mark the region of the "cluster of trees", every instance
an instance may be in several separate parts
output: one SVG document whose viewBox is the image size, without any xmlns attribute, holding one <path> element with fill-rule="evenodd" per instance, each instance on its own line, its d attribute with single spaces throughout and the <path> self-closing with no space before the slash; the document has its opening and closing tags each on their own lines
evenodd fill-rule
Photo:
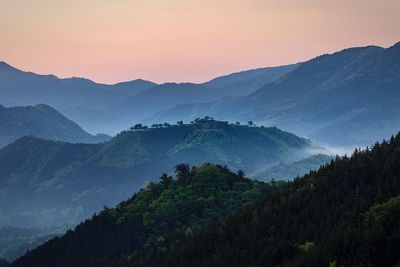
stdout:
<svg viewBox="0 0 400 267">
<path fill-rule="evenodd" d="M 190 124 L 198 124 L 210 122 L 217 122 L 214 118 L 209 116 L 206 116 L 202 118 L 197 118 L 190 122 Z M 174 125 L 167 122 L 163 122 L 165 123 L 156 123 L 151 125 L 151 128 L 168 128 L 174 126 Z M 131 131 L 144 130 L 148 129 L 149 127 L 145 125 L 143 125 L 139 123 L 140 124 L 136 124 L 130 128 Z M 256 126 L 253 121 L 248 121 L 247 126 L 252 127 L 256 127 Z M 179 126 L 183 126 L 185 122 L 181 121 L 177 121 L 176 125 Z M 241 126 L 240 125 L 242 124 L 238 121 L 231 125 Z M 230 124 L 229 123 L 228 121 L 225 121 L 221 122 L 218 123 Z"/>
<path fill-rule="evenodd" d="M 173 126 L 175 126 L 169 123 L 165 122 L 166 123 L 153 124 L 152 123 L 151 128 L 168 128 Z M 136 124 L 132 127 L 130 127 L 130 130 L 134 131 L 137 130 L 145 130 L 149 128 L 148 126 L 140 124 Z M 178 126 L 182 126 L 184 125 L 183 121 L 178 121 L 176 125 Z"/>
<path fill-rule="evenodd" d="M 14 262 L 11 266 L 61 266 L 116 266 L 125 264 L 139 255 L 144 251 L 144 247 L 158 246 L 169 236 L 189 236 L 203 226 L 235 212 L 245 205 L 250 205 L 261 198 L 267 191 L 276 190 L 277 184 L 267 184 L 247 179 L 242 171 L 232 172 L 225 166 L 209 164 L 204 164 L 198 167 L 191 167 L 186 164 L 178 164 L 174 175 L 162 174 L 157 183 L 153 182 L 126 201 L 122 202 L 114 208 L 105 207 L 103 211 L 77 226 L 74 231 L 69 231 L 62 237 L 53 239 Z M 147 255 L 142 260 L 147 262 Z"/>
</svg>

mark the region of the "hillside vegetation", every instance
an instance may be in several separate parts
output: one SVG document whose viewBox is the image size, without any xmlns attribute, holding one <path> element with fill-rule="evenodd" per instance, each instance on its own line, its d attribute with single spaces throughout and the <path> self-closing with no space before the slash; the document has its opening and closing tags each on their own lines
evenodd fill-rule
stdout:
<svg viewBox="0 0 400 267">
<path fill-rule="evenodd" d="M 31 137 L 25 137 L 0 150 L 0 185 L 3 190 L 0 194 L 0 207 L 2 211 L 2 224 L 30 228 L 52 227 L 56 225 L 72 225 L 87 217 L 104 205 L 113 205 L 128 197 L 163 172 L 171 173 L 175 165 L 182 162 L 194 165 L 210 162 L 228 166 L 235 170 L 243 169 L 247 173 L 251 173 L 260 168 L 306 157 L 315 145 L 309 141 L 278 129 L 230 124 L 209 119 L 202 119 L 191 124 L 167 125 L 155 125 L 151 128 L 140 126 L 121 133 L 105 144 L 73 144 L 44 140 Z"/>
<path fill-rule="evenodd" d="M 337 158 L 329 164 L 301 178 L 296 179 L 279 190 L 267 195 L 263 201 L 215 224 L 211 224 L 184 241 L 166 240 L 168 249 L 158 249 L 145 264 L 141 265 L 134 258 L 130 262 L 130 266 L 302 266 L 393 266 L 400 262 L 400 229 L 399 225 L 400 215 L 400 134 L 389 141 L 374 145 L 371 150 L 357 151 L 350 157 Z"/>
<path fill-rule="evenodd" d="M 189 169 L 187 165 L 177 165 L 176 180 L 166 174 L 161 176 L 159 185 L 153 183 L 130 199 L 111 209 L 106 209 L 62 237 L 54 239 L 14 262 L 11 266 L 181 266 L 372 266 L 393 266 L 400 262 L 400 228 L 398 223 L 400 219 L 400 135 L 364 151 L 356 150 L 351 157 L 337 158 L 325 166 L 291 182 L 263 184 L 245 179 L 242 172 L 233 173 L 221 166 L 206 164 L 198 168 Z"/>
<path fill-rule="evenodd" d="M 262 196 L 265 192 L 274 190 L 277 186 L 273 184 L 265 184 L 245 178 L 242 172 L 234 173 L 221 165 L 204 164 L 198 167 L 190 167 L 184 163 L 176 166 L 176 178 L 163 173 L 158 183 L 151 183 L 146 187 L 126 201 L 120 203 L 114 208 L 106 208 L 98 214 L 77 226 L 74 231 L 68 231 L 64 236 L 51 240 L 15 262 L 12 266 L 78 266 L 115 266 L 129 258 L 134 257 L 142 248 L 156 244 L 162 244 L 166 236 L 189 236 L 201 226 L 217 220 L 222 217 L 233 213 L 242 207 L 253 203 Z"/>
</svg>

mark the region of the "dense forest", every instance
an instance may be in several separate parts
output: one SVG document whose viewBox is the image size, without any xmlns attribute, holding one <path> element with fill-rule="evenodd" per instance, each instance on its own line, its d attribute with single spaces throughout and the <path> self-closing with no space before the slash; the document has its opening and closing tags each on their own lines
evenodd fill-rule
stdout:
<svg viewBox="0 0 400 267">
<path fill-rule="evenodd" d="M 393 266 L 400 262 L 400 181 L 400 134 L 388 142 L 384 142 L 364 151 L 355 151 L 351 157 L 337 158 L 319 170 L 297 179 L 275 192 L 268 194 L 264 200 L 256 205 L 242 210 L 237 214 L 215 224 L 211 224 L 182 243 L 172 239 L 167 241 L 162 249 L 154 248 L 150 250 L 151 256 L 145 264 L 137 264 L 137 259 L 131 259 L 129 266 Z"/>
<path fill-rule="evenodd" d="M 167 235 L 184 236 L 189 236 L 202 226 L 210 223 L 235 212 L 241 207 L 254 203 L 267 192 L 277 189 L 281 183 L 271 183 L 267 184 L 251 180 L 245 177 L 242 171 L 235 173 L 220 165 L 204 164 L 198 167 L 190 167 L 186 164 L 178 164 L 175 177 L 163 174 L 158 183 L 152 182 L 128 200 L 121 203 L 114 208 L 105 207 L 103 211 L 77 226 L 74 231 L 69 231 L 63 236 L 52 240 L 34 250 L 15 262 L 12 266 L 78 266 L 115 266 L 122 263 L 131 255 L 148 246 L 162 242 Z"/>
<path fill-rule="evenodd" d="M 176 181 L 167 175 L 160 176 L 161 182 L 157 184 L 152 183 L 144 190 L 112 209 L 108 208 L 60 238 L 54 239 L 14 262 L 11 266 L 214 266 L 393 266 L 400 262 L 400 231 L 399 227 L 400 213 L 400 135 L 364 150 L 356 150 L 351 157 L 336 158 L 321 168 L 291 182 L 283 183 L 274 182 L 264 185 L 245 179 L 242 172 L 234 173 L 223 167 L 208 164 L 189 170 L 187 165 L 178 165 Z"/>
</svg>

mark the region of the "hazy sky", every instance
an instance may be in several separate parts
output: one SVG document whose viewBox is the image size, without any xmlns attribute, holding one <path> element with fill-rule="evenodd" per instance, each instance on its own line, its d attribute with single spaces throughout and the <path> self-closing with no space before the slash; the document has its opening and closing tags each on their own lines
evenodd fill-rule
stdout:
<svg viewBox="0 0 400 267">
<path fill-rule="evenodd" d="M 245 69 L 286 64 L 305 60 L 323 53 L 332 52 L 346 47 L 373 44 L 387 47 L 400 41 L 400 0 L 253 0 L 68 0 L 0 0 L 0 59 L 22 69 L 45 74 L 52 73 L 62 77 L 76 76 L 89 78 L 99 82 L 110 83 L 138 78 L 150 79 L 157 82 L 174 81 L 204 81 L 215 76 Z"/>
</svg>

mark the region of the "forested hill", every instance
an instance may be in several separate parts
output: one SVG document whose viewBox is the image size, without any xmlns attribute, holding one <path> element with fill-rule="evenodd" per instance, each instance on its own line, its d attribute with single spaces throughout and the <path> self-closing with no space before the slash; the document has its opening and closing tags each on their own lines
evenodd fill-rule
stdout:
<svg viewBox="0 0 400 267">
<path fill-rule="evenodd" d="M 45 266 L 104 267 L 116 266 L 136 254 L 145 246 L 162 243 L 166 235 L 180 236 L 179 235 L 189 236 L 200 227 L 236 211 L 241 207 L 255 202 L 268 191 L 272 191 L 278 185 L 261 183 L 245 178 L 242 172 L 233 173 L 226 168 L 218 165 L 205 164 L 196 168 L 185 164 L 179 164 L 176 168 L 176 179 L 166 174 L 161 175 L 159 183 L 151 183 L 128 200 L 120 203 L 114 208 L 106 208 L 101 212 L 85 222 L 78 225 L 74 231 L 70 231 L 60 238 L 56 238 L 33 250 L 15 262 L 11 266 L 41 267 Z"/>
<path fill-rule="evenodd" d="M 38 228 L 64 224 L 75 224 L 97 211 L 104 205 L 114 205 L 120 201 L 127 198 L 161 173 L 165 172 L 170 173 L 175 165 L 182 162 L 194 165 L 210 162 L 228 166 L 235 170 L 242 169 L 249 174 L 259 168 L 305 157 L 314 146 L 310 141 L 272 127 L 272 128 L 230 124 L 209 119 L 202 119 L 191 124 L 159 125 L 148 127 L 138 125 L 131 130 L 123 132 L 104 144 L 73 144 L 44 140 L 26 136 L 0 150 L 0 187 L 3 191 L 0 195 L 0 208 L 4 219 L 0 223 L 5 222 L 16 227 L 31 227 Z"/>
<path fill-rule="evenodd" d="M 271 194 L 267 194 L 265 200 L 252 207 L 247 208 L 219 223 L 210 225 L 186 240 L 177 242 L 173 239 L 165 241 L 164 246 L 154 247 L 142 255 L 152 255 L 145 264 L 139 264 L 137 259 L 130 259 L 130 266 L 283 266 L 394 266 L 400 262 L 400 135 L 387 142 L 374 145 L 371 150 L 355 151 L 351 157 L 338 158 L 328 165 L 290 183 L 283 188 Z"/>
</svg>

